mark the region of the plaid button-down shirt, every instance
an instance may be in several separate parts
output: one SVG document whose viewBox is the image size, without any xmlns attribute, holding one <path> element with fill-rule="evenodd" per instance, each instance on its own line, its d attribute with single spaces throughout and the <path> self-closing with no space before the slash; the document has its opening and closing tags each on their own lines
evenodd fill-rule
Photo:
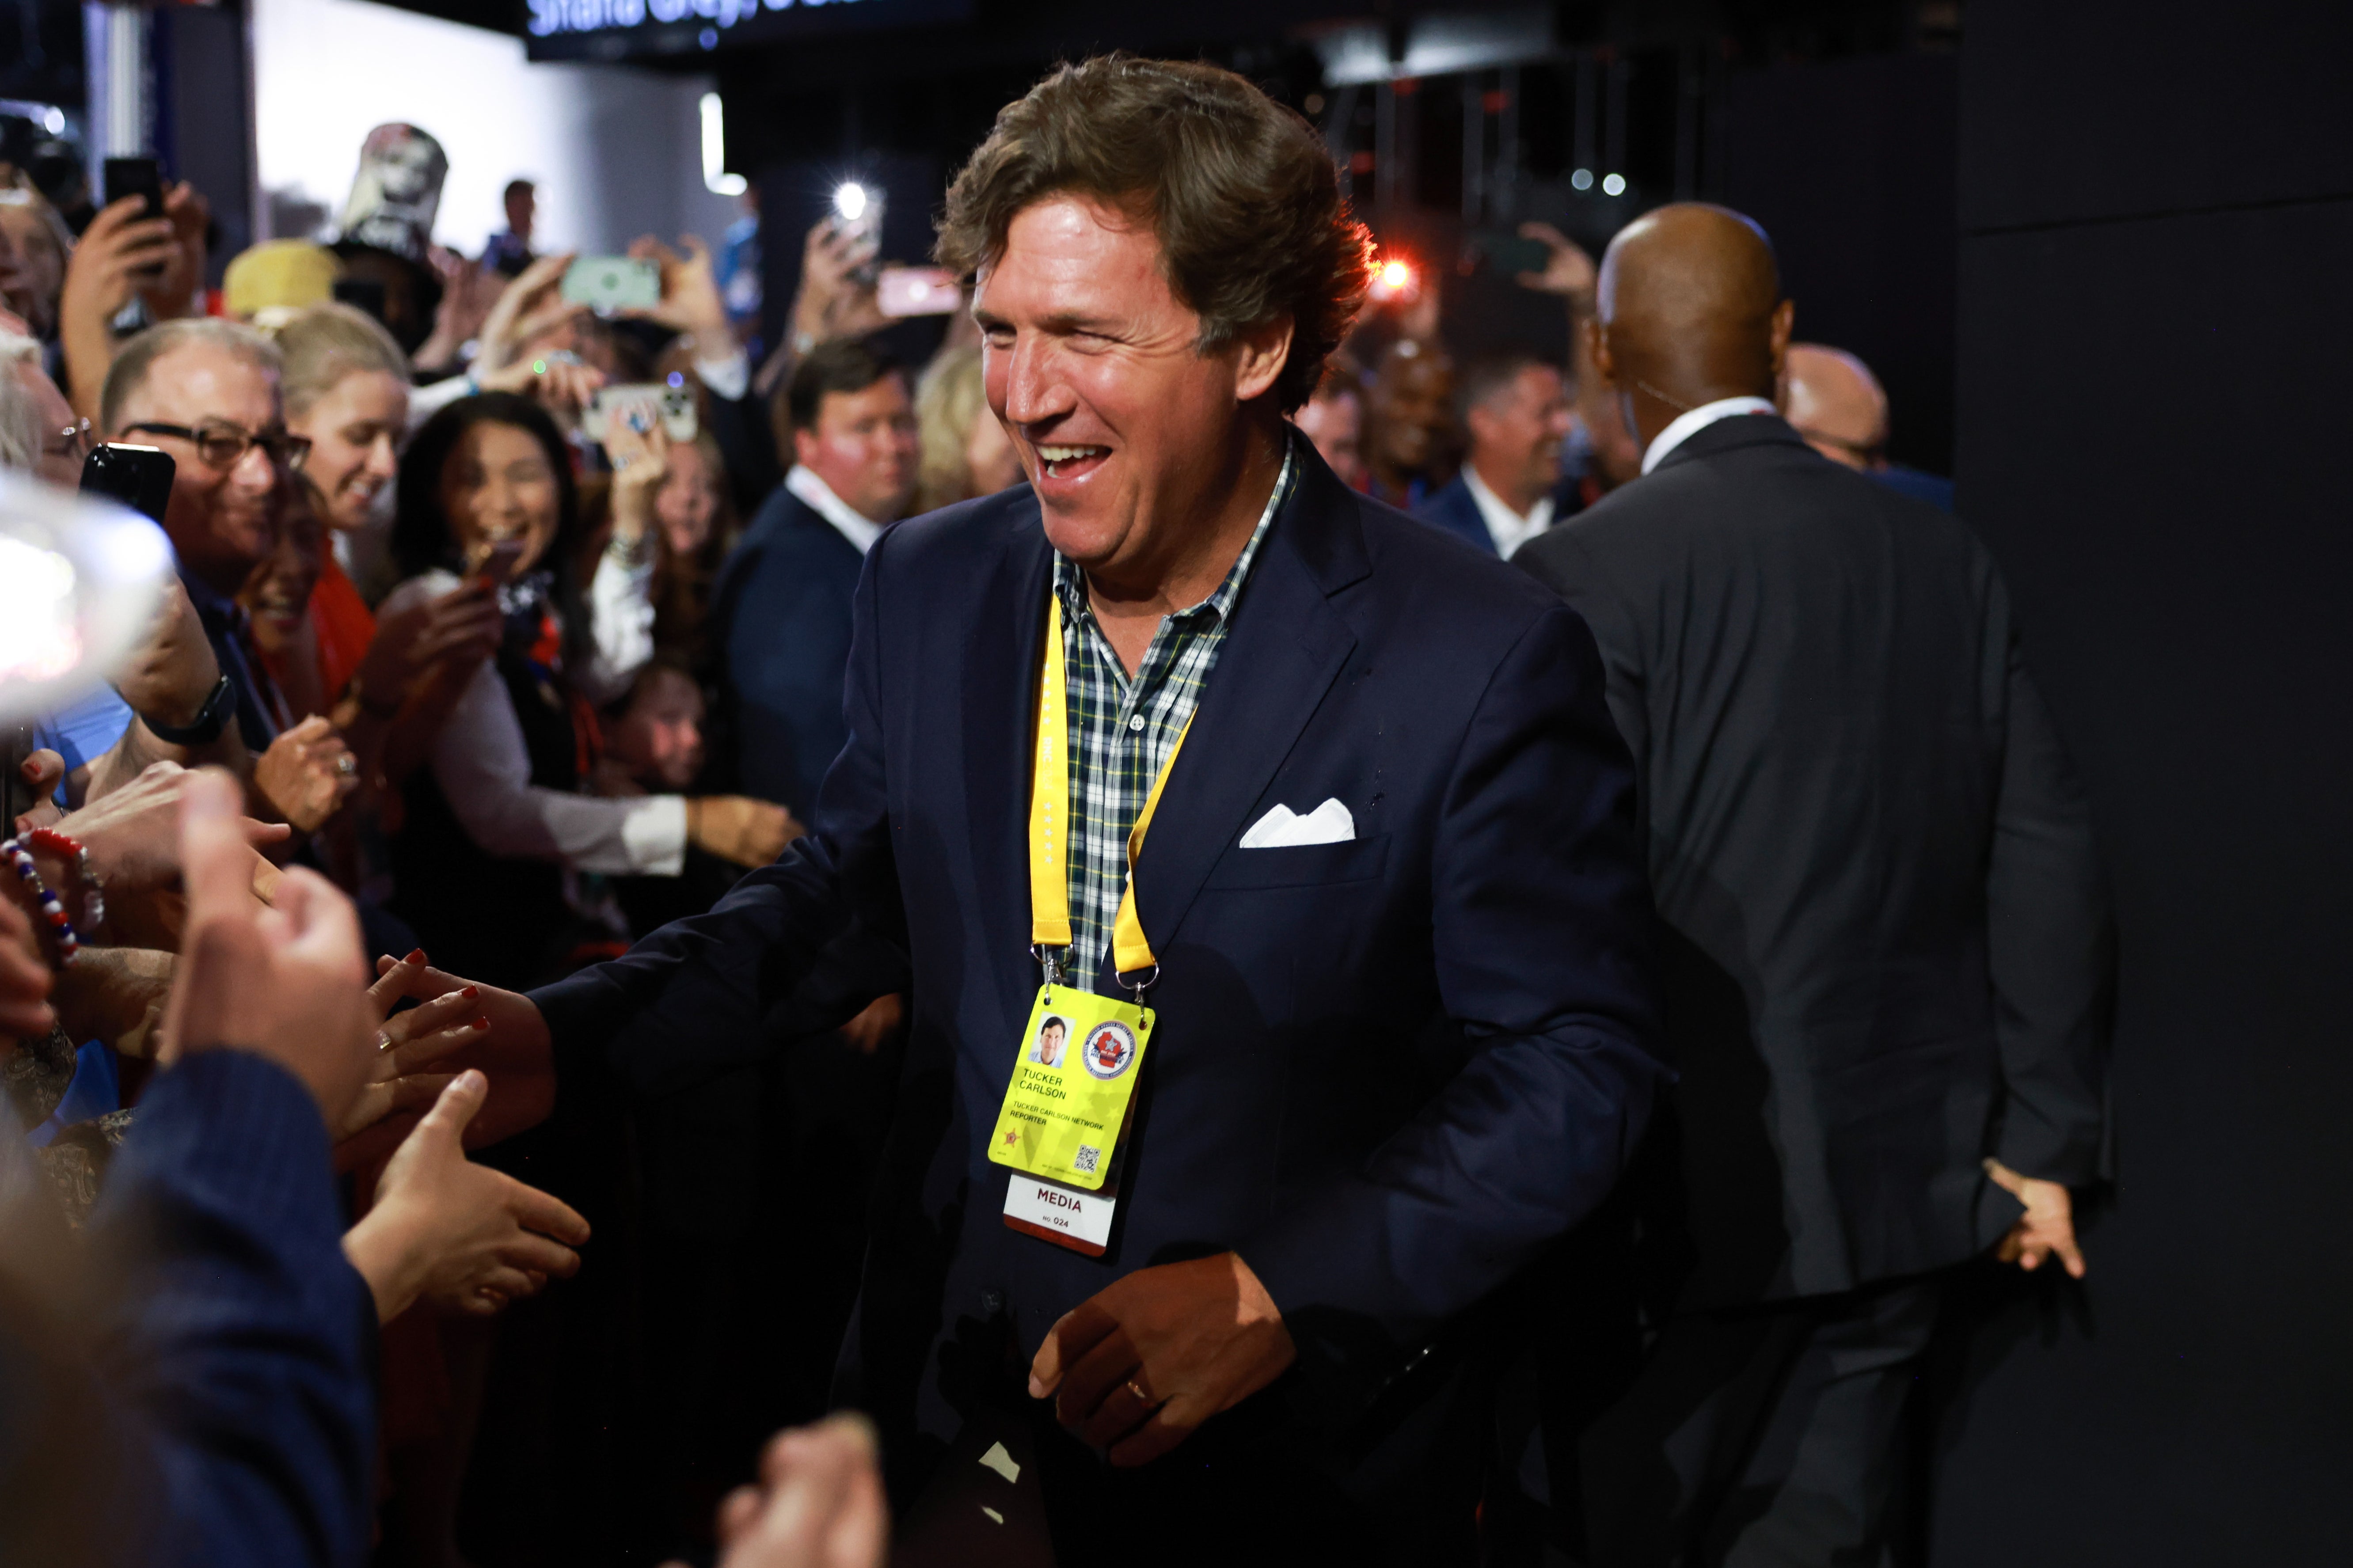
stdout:
<svg viewBox="0 0 2353 1568">
<path fill-rule="evenodd" d="M 1194 712 L 1226 637 L 1229 614 L 1296 472 L 1287 443 L 1283 466 L 1257 525 L 1229 573 L 1215 590 L 1200 603 L 1165 617 L 1131 680 L 1092 613 L 1082 571 L 1057 552 L 1052 585 L 1062 603 L 1071 822 L 1068 858 L 1072 943 L 1063 961 L 1072 984 L 1090 986 L 1109 948 L 1126 878 L 1126 839 L 1155 782 Z"/>
</svg>

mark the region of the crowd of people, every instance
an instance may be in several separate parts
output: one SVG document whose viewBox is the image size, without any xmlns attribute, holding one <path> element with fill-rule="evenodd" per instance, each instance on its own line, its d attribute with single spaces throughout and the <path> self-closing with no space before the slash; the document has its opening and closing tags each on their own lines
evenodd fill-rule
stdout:
<svg viewBox="0 0 2353 1568">
<path fill-rule="evenodd" d="M 2020 659 L 1999 584 L 1935 478 L 1889 463 L 1887 397 L 1855 355 L 1797 342 L 1762 235 L 1719 208 L 1663 208 L 1592 256 L 1546 224 L 1524 286 L 1561 301 L 1557 338 L 1457 357 L 1437 295 L 1367 307 L 1370 248 L 1305 125 L 1226 72 L 1113 58 L 1063 68 L 1008 110 L 948 193 L 936 258 L 965 289 L 927 362 L 893 353 L 868 236 L 830 217 L 810 230 L 773 352 L 709 246 L 637 238 L 659 298 L 601 311 L 566 296 L 573 254 L 535 252 L 533 185 L 506 188 L 506 227 L 473 259 L 433 242 L 444 150 L 413 125 L 372 132 L 337 238 L 259 244 L 207 290 L 207 204 L 189 186 L 76 208 L 0 164 L 0 482 L 73 489 L 101 443 L 169 458 L 155 512 L 178 567 L 130 659 L 31 727 L 0 888 L 0 1026 L 20 1137 L 0 1137 L 0 1539 L 26 1561 L 456 1563 L 682 1549 L 742 1565 L 881 1561 L 886 1477 L 908 1549 L 965 1561 L 981 1514 L 1076 1561 L 1152 1561 L 1250 1530 L 1227 1554 L 1504 1561 L 1843 1561 L 1884 1542 L 1902 1401 L 1950 1270 L 1983 1256 L 2083 1272 L 2069 1194 L 2098 1179 L 2103 913 L 2080 800 Z M 1039 982 L 1134 997 L 1153 1060 L 1102 1187 L 1057 1188 L 986 1146 Z M 1031 1173 L 1074 1213 L 1118 1188 L 1116 1226 L 1070 1252 L 1015 1209 Z M 1068 883 L 1066 914 L 1018 919 L 1019 890 Z"/>
</svg>

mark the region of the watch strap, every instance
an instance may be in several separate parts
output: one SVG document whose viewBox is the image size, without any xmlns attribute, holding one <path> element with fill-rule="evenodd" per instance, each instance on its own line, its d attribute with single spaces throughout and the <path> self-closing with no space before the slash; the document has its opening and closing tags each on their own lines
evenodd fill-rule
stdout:
<svg viewBox="0 0 2353 1568">
<path fill-rule="evenodd" d="M 237 689 L 231 678 L 224 672 L 191 722 L 185 726 L 170 726 L 141 715 L 150 732 L 159 741 L 177 746 L 203 746 L 217 740 L 234 713 L 237 703 Z"/>
</svg>

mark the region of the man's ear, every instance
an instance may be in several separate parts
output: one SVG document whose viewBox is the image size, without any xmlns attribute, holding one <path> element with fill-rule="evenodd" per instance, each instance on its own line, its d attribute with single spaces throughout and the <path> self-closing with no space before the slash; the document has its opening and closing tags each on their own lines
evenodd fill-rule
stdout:
<svg viewBox="0 0 2353 1568">
<path fill-rule="evenodd" d="M 1261 396 L 1272 388 L 1285 363 L 1294 333 L 1294 321 L 1285 314 L 1244 333 L 1237 342 L 1236 400 L 1246 403 Z"/>
<path fill-rule="evenodd" d="M 804 467 L 809 466 L 819 452 L 819 445 L 815 431 L 797 428 L 791 432 L 796 463 Z"/>
<path fill-rule="evenodd" d="M 1588 359 L 1595 372 L 1603 382 L 1614 384 L 1617 379 L 1613 356 L 1609 348 L 1606 328 L 1598 317 L 1588 317 L 1582 322 Z"/>
<path fill-rule="evenodd" d="M 1494 416 L 1488 406 L 1482 405 L 1470 408 L 1463 416 L 1462 426 L 1474 445 L 1484 438 L 1493 431 Z"/>
<path fill-rule="evenodd" d="M 1769 354 L 1774 384 L 1778 388 L 1784 376 L 1786 353 L 1793 336 L 1794 321 L 1794 300 L 1785 298 L 1777 306 L 1770 320 L 1769 333 Z"/>
</svg>

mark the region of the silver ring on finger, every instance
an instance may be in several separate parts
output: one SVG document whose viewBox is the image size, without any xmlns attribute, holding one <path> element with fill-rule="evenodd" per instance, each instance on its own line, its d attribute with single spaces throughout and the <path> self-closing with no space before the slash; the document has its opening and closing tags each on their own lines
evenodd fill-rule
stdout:
<svg viewBox="0 0 2353 1568">
<path fill-rule="evenodd" d="M 347 751 L 337 758 L 334 770 L 341 775 L 349 776 L 356 773 L 356 759 Z"/>
<path fill-rule="evenodd" d="M 378 1029 L 376 1036 L 376 1048 L 379 1054 L 390 1050 L 394 1043 L 385 1030 Z"/>
</svg>

